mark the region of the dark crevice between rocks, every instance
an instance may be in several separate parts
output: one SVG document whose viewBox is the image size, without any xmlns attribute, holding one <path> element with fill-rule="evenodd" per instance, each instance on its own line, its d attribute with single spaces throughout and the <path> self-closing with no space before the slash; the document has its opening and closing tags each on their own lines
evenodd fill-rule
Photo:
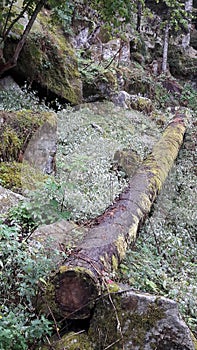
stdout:
<svg viewBox="0 0 197 350">
<path fill-rule="evenodd" d="M 20 74 L 14 69 L 13 69 L 9 71 L 9 73 L 22 90 L 26 84 L 27 86 L 27 91 L 30 92 L 34 92 L 36 97 L 39 99 L 39 103 L 40 103 L 44 102 L 48 107 L 52 109 L 56 112 L 64 108 L 68 105 L 72 104 L 67 100 L 66 99 L 59 96 L 53 92 L 42 86 L 38 83 L 34 81 L 33 82 L 29 82 L 28 80 L 29 79 L 24 77 Z"/>
</svg>

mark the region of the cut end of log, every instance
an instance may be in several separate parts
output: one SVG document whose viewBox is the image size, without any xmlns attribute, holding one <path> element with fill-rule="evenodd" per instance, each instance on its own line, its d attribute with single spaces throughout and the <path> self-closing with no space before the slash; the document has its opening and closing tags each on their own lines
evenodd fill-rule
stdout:
<svg viewBox="0 0 197 350">
<path fill-rule="evenodd" d="M 60 271 L 57 277 L 56 292 L 56 300 L 65 318 L 73 319 L 78 318 L 89 318 L 90 314 L 96 300 L 99 294 L 99 289 L 95 281 L 94 277 L 91 276 L 89 272 L 84 269 L 79 267 L 71 268 L 63 266 Z"/>
</svg>

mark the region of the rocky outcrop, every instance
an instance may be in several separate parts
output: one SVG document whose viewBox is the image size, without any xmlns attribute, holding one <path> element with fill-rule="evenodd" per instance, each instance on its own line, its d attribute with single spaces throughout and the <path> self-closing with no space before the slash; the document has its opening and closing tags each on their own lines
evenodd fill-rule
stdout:
<svg viewBox="0 0 197 350">
<path fill-rule="evenodd" d="M 53 94 L 54 97 L 57 96 L 73 104 L 77 104 L 81 102 L 82 96 L 82 86 L 75 53 L 69 41 L 67 40 L 58 26 L 52 26 L 49 22 L 49 17 L 46 9 L 45 12 L 38 16 L 30 34 L 27 39 L 19 58 L 17 66 L 13 71 L 14 74 L 27 81 L 31 84 L 36 83 L 36 86 L 44 89 L 46 94 Z M 18 34 L 14 33 L 9 39 L 5 50 L 5 57 L 8 58 L 13 54 L 13 51 L 18 41 Z"/>
<path fill-rule="evenodd" d="M 170 70 L 173 76 L 183 79 L 184 78 L 190 78 L 195 79 L 196 76 L 197 78 L 197 51 L 191 47 L 186 51 L 185 52 L 182 48 L 178 48 L 177 46 L 171 45 L 169 51 L 169 57 L 168 59 Z"/>
<path fill-rule="evenodd" d="M 0 161 L 3 162 L 8 161 L 19 160 L 21 154 L 25 152 L 27 145 L 30 140 L 35 132 L 43 125 L 47 122 L 54 120 L 55 114 L 51 112 L 36 112 L 29 110 L 22 110 L 20 111 L 14 111 L 12 112 L 0 111 L 0 134 L 1 138 L 0 153 Z"/>
</svg>

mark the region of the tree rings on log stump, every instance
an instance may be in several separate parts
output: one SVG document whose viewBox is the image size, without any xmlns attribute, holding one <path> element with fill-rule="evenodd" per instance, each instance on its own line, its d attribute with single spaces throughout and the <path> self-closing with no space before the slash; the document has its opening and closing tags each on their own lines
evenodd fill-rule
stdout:
<svg viewBox="0 0 197 350">
<path fill-rule="evenodd" d="M 59 273 L 56 277 L 56 299 L 63 313 L 65 313 L 66 318 L 74 319 L 77 318 L 87 318 L 87 315 L 89 315 L 95 301 L 99 294 L 99 288 L 93 275 L 92 277 L 89 271 L 81 267 L 70 268 L 63 265 Z"/>
</svg>

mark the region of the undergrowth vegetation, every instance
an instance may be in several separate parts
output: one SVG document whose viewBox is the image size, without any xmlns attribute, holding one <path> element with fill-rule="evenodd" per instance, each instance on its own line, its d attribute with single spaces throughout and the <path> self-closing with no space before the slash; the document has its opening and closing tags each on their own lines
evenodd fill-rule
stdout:
<svg viewBox="0 0 197 350">
<path fill-rule="evenodd" d="M 95 103 L 82 107 L 77 111 L 69 110 L 64 110 L 59 113 L 58 142 L 57 169 L 58 167 L 57 179 L 64 187 L 64 193 L 63 204 L 71 213 L 72 220 L 85 220 L 95 217 L 103 212 L 115 199 L 127 184 L 127 174 L 120 168 L 114 168 L 114 155 L 116 150 L 120 150 L 124 148 L 135 150 L 143 160 L 147 152 L 151 150 L 153 144 L 159 135 L 158 129 L 155 123 L 149 119 L 144 120 L 143 115 L 137 112 L 127 111 L 116 107 L 111 103 Z M 151 125 L 151 132 L 149 129 Z"/>
<path fill-rule="evenodd" d="M 1 222 L 0 227 L 0 269 L 1 267 L 0 280 L 1 289 L 0 294 L 0 350 L 29 350 L 34 349 L 37 344 L 51 334 L 53 329 L 53 323 L 46 318 L 43 314 L 39 314 L 37 307 L 37 303 L 40 297 L 40 292 L 47 284 L 50 274 L 54 267 L 54 261 L 55 257 L 60 252 L 55 252 L 50 256 L 42 246 L 37 247 L 32 245 L 29 240 L 27 233 L 22 235 L 22 231 L 27 232 L 30 227 L 30 222 L 24 227 L 24 220 L 28 216 L 28 220 L 31 221 L 30 216 L 22 215 L 21 220 L 15 221 L 13 216 L 12 222 L 8 225 Z"/>
<path fill-rule="evenodd" d="M 0 223 L 0 282 L 1 286 L 0 297 L 0 350 L 28 350 L 35 349 L 37 344 L 51 334 L 54 329 L 54 323 L 38 312 L 36 307 L 40 292 L 47 285 L 49 276 L 54 267 L 58 251 L 51 256 L 41 247 L 31 246 L 29 238 L 33 230 L 40 224 L 53 222 L 63 218 L 82 222 L 95 217 L 104 211 L 127 185 L 127 176 L 124 169 L 114 167 L 114 155 L 116 150 L 131 149 L 137 152 L 141 159 L 145 158 L 160 135 L 160 119 L 163 127 L 168 120 L 167 112 L 147 117 L 140 113 L 124 110 L 106 102 L 83 105 L 79 109 L 67 108 L 58 113 L 58 137 L 57 176 L 48 178 L 35 192 L 29 194 L 29 201 L 11 210 L 8 218 Z M 195 206 L 196 192 L 196 136 L 193 122 L 188 129 L 184 145 L 175 166 L 170 175 L 159 198 L 155 204 L 151 214 L 141 232 L 133 250 L 128 251 L 126 258 L 121 265 L 119 275 L 113 276 L 122 281 L 129 283 L 132 288 L 168 297 L 177 301 L 182 314 L 195 335 L 197 324 L 196 316 L 197 312 L 196 261 L 197 252 L 196 247 L 196 210 Z M 33 94 L 33 102 L 29 95 L 14 91 L 11 98 L 8 92 L 1 92 L 0 109 L 8 110 L 25 108 L 36 109 L 45 108 Z M 181 98 L 192 108 L 196 109 L 196 92 L 185 85 Z M 165 105 L 166 101 L 165 96 L 161 96 L 160 105 Z M 4 170 L 4 182 L 7 174 Z"/>
</svg>

